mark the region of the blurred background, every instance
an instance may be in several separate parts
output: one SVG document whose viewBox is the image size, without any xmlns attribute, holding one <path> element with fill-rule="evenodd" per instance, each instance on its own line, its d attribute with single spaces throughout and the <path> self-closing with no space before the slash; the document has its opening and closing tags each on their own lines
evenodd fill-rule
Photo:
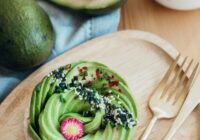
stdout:
<svg viewBox="0 0 200 140">
<path fill-rule="evenodd" d="M 133 29 L 142 30 L 154 33 L 158 35 L 169 42 L 179 51 L 183 54 L 183 55 L 192 57 L 197 60 L 200 61 L 200 9 L 193 10 L 189 11 L 178 11 L 166 8 L 160 5 L 153 0 L 128 0 L 126 4 L 122 7 L 121 14 L 121 21 L 119 26 L 119 30 L 129 29 Z M 195 1 L 200 2 L 199 0 Z"/>
</svg>

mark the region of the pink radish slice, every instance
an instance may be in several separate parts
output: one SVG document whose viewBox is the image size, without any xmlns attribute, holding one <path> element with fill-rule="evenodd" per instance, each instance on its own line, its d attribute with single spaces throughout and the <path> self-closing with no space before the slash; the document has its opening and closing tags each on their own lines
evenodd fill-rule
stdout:
<svg viewBox="0 0 200 140">
<path fill-rule="evenodd" d="M 78 120 L 74 118 L 68 118 L 64 120 L 63 120 L 60 127 L 60 131 L 63 136 L 68 140 L 76 140 L 82 137 L 84 133 L 84 129 L 83 131 L 84 127 L 83 124 Z"/>
</svg>

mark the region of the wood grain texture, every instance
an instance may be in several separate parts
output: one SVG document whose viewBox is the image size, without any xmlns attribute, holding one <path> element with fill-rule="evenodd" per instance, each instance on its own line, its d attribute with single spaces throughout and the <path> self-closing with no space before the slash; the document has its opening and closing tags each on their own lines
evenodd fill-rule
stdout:
<svg viewBox="0 0 200 140">
<path fill-rule="evenodd" d="M 120 27 L 119 28 L 120 30 L 129 29 L 133 29 L 142 30 L 154 33 L 160 36 L 171 43 L 178 50 L 185 56 L 189 56 L 192 57 L 197 60 L 200 61 L 200 10 L 186 11 L 177 11 L 169 9 L 166 8 L 158 4 L 152 0 L 128 0 L 127 4 L 122 8 L 121 13 L 122 14 Z"/>
<path fill-rule="evenodd" d="M 170 44 L 156 36 L 151 34 L 138 31 L 123 31 L 125 32 L 120 32 L 101 37 L 83 44 L 65 53 L 46 64 L 33 73 L 12 91 L 0 106 L 0 140 L 24 140 L 27 133 L 25 127 L 24 123 L 26 123 L 25 117 L 26 111 L 30 103 L 30 100 L 34 86 L 46 75 L 53 70 L 66 64 L 79 60 L 89 60 L 102 62 L 113 69 L 123 77 L 128 83 L 133 93 L 134 98 L 137 103 L 139 112 L 139 122 L 135 136 L 136 140 L 138 140 L 151 118 L 153 116 L 147 106 L 147 102 L 154 88 L 156 87 L 171 63 L 173 58 L 177 56 L 178 52 Z M 197 140 L 200 138 L 199 131 L 200 111 L 196 109 L 191 115 L 178 132 L 174 138 L 176 140 L 182 139 L 183 140 Z M 160 140 L 165 135 L 173 120 L 162 120 L 157 124 L 150 137 L 150 140 Z"/>
</svg>

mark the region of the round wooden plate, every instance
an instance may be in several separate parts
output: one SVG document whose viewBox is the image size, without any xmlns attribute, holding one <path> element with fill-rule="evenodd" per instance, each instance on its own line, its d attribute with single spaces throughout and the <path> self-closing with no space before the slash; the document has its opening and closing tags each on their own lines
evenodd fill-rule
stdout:
<svg viewBox="0 0 200 140">
<path fill-rule="evenodd" d="M 125 78 L 133 91 L 133 95 L 137 103 L 139 112 L 139 122 L 136 133 L 135 139 L 138 139 L 146 127 L 152 116 L 147 104 L 150 96 L 153 90 L 162 78 L 169 66 L 172 60 L 177 56 L 178 52 L 170 44 L 158 37 L 152 34 L 139 31 L 123 31 L 101 37 L 85 43 L 61 55 L 44 65 L 33 73 L 16 87 L 4 101 L 0 106 L 0 140 L 21 140 L 25 139 L 24 128 L 24 112 L 29 104 L 33 88 L 44 76 L 53 70 L 63 65 L 80 60 L 87 60 L 98 61 L 109 66 Z M 174 137 L 174 140 L 199 140 L 200 136 L 199 129 L 200 131 L 200 111 L 195 110 L 190 116 Z M 161 140 L 169 128 L 173 120 L 161 120 L 156 125 L 149 139 L 152 140 Z"/>
</svg>

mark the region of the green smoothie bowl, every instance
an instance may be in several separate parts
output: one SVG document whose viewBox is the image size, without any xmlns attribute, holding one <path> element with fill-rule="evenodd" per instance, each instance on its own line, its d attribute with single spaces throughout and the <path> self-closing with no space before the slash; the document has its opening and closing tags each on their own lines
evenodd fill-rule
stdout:
<svg viewBox="0 0 200 140">
<path fill-rule="evenodd" d="M 43 78 L 43 79 L 35 88 L 32 95 L 29 112 L 28 132 L 31 139 L 36 140 L 132 140 L 137 122 L 137 109 L 130 90 L 126 82 L 117 74 L 112 70 L 103 64 L 95 62 L 83 61 L 79 61 L 59 68 L 55 70 Z"/>
</svg>

